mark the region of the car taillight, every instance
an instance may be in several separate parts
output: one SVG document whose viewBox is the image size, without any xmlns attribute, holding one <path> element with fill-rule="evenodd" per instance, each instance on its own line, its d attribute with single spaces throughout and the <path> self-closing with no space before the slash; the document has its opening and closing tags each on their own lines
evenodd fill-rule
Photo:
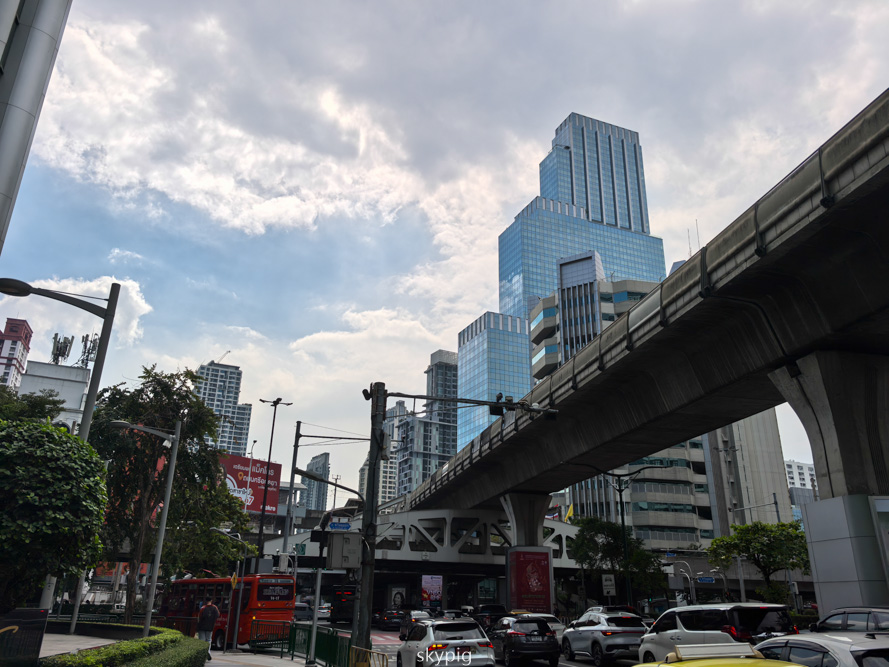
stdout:
<svg viewBox="0 0 889 667">
<path fill-rule="evenodd" d="M 493 648 L 493 644 L 489 641 L 487 642 L 481 642 L 478 644 L 479 648 Z"/>
<path fill-rule="evenodd" d="M 446 649 L 448 645 L 447 644 L 439 643 L 434 643 L 436 644 L 432 644 L 426 649 L 427 653 L 437 650 L 442 650 Z"/>
<path fill-rule="evenodd" d="M 509 630 L 507 633 L 507 635 L 518 635 L 523 636 L 527 633 L 520 632 L 513 630 Z"/>
<path fill-rule="evenodd" d="M 748 641 L 752 640 L 752 636 L 750 632 L 746 631 L 738 631 L 734 626 L 728 625 L 724 625 L 722 628 L 722 632 L 729 634 L 733 640 L 738 641 Z"/>
<path fill-rule="evenodd" d="M 612 631 L 603 631 L 602 634 L 606 636 L 610 636 L 614 634 L 616 634 Z"/>
<path fill-rule="evenodd" d="M 545 634 L 548 636 L 554 636 L 556 635 L 555 631 L 550 630 L 550 631 Z"/>
</svg>

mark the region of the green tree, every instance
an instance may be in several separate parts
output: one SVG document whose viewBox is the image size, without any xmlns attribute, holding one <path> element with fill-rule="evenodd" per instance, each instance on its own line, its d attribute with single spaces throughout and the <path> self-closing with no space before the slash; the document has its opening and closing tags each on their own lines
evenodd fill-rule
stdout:
<svg viewBox="0 0 889 667">
<path fill-rule="evenodd" d="M 193 562 L 218 564 L 240 558 L 239 544 L 222 536 L 208 537 L 209 528 L 223 524 L 238 526 L 246 524 L 247 515 L 237 502 L 232 502 L 226 497 L 223 471 L 219 462 L 220 451 L 210 446 L 206 439 L 216 436 L 218 417 L 195 395 L 193 387 L 199 376 L 188 370 L 164 374 L 152 366 L 143 369 L 138 386 L 131 388 L 122 384 L 103 389 L 99 396 L 90 440 L 102 456 L 111 460 L 108 482 L 109 504 L 103 535 L 109 561 L 126 554 L 130 566 L 126 581 L 127 591 L 126 622 L 130 622 L 134 609 L 140 563 L 151 562 L 169 463 L 169 443 L 157 437 L 134 430 L 113 430 L 108 422 L 119 420 L 160 430 L 172 430 L 177 418 L 183 421 L 162 559 L 167 577 L 183 565 L 182 548 Z M 193 531 L 200 531 L 200 539 L 195 539 Z"/>
<path fill-rule="evenodd" d="M 645 548 L 643 541 L 633 535 L 630 528 L 626 528 L 626 536 L 628 559 L 624 562 L 624 532 L 619 524 L 596 517 L 581 517 L 574 522 L 580 528 L 569 548 L 570 555 L 582 567 L 582 573 L 589 571 L 595 578 L 605 572 L 614 572 L 622 581 L 625 571 L 629 573 L 633 590 L 636 596 L 646 596 L 655 593 L 659 594 L 665 589 L 666 579 L 657 556 Z M 621 581 L 619 591 L 626 585 Z"/>
<path fill-rule="evenodd" d="M 758 522 L 732 527 L 733 535 L 715 538 L 707 551 L 710 563 L 724 568 L 730 565 L 734 557 L 739 556 L 753 564 L 760 572 L 765 583 L 762 594 L 771 599 L 786 597 L 787 593 L 786 586 L 778 582 L 772 582 L 771 577 L 777 571 L 799 569 L 808 574 L 810 567 L 805 537 L 799 521 L 785 523 L 769 524 Z"/>
<path fill-rule="evenodd" d="M 64 401 L 58 397 L 58 391 L 45 389 L 36 394 L 34 393 L 19 395 L 12 388 L 0 384 L 0 419 L 7 420 L 28 420 L 37 421 L 54 420 L 61 412 L 64 406 Z"/>
<path fill-rule="evenodd" d="M 48 573 L 57 576 L 74 575 L 96 564 L 101 552 L 99 534 L 104 515 L 106 500 L 103 463 L 92 447 L 78 438 L 45 422 L 0 420 L 0 535 L 0 614 L 7 612 L 39 588 Z"/>
</svg>

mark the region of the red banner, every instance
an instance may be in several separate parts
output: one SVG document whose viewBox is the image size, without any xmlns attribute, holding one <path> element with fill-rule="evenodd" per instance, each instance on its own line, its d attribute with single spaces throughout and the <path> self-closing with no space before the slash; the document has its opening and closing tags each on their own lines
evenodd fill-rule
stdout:
<svg viewBox="0 0 889 667">
<path fill-rule="evenodd" d="M 262 501 L 265 490 L 266 481 L 268 480 L 268 490 L 266 504 L 266 513 L 277 514 L 282 465 L 272 462 L 270 467 L 266 461 L 228 454 L 221 454 L 220 459 L 226 473 L 226 481 L 230 493 L 245 503 L 248 512 L 260 513 L 262 509 Z M 270 475 L 266 474 L 267 468 L 270 468 Z"/>
<path fill-rule="evenodd" d="M 517 547 L 508 551 L 508 576 L 510 608 L 524 610 L 536 613 L 552 613 L 552 552 L 550 548 Z"/>
</svg>

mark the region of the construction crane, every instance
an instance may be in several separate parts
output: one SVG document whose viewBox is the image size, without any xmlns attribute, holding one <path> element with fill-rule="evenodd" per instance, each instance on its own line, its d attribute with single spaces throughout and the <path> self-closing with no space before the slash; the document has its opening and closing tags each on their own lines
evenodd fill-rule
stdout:
<svg viewBox="0 0 889 667">
<path fill-rule="evenodd" d="M 224 358 L 229 354 L 230 354 L 231 350 L 227 350 L 216 362 L 217 363 L 221 363 Z"/>
</svg>

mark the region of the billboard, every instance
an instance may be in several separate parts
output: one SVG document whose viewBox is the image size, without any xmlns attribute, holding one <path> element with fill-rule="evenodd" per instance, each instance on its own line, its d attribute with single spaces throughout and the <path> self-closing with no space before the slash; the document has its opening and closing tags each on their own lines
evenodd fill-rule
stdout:
<svg viewBox="0 0 889 667">
<path fill-rule="evenodd" d="M 422 593 L 422 607 L 440 608 L 442 603 L 442 575 L 422 575 L 421 579 Z"/>
<path fill-rule="evenodd" d="M 507 578 L 509 589 L 509 608 L 526 610 L 535 613 L 550 613 L 553 607 L 552 549 L 548 547 L 516 547 L 508 550 L 508 561 Z"/>
<path fill-rule="evenodd" d="M 270 467 L 266 461 L 228 454 L 220 454 L 220 461 L 226 473 L 226 481 L 229 492 L 246 504 L 246 511 L 260 513 L 262 509 L 262 501 L 266 482 L 268 478 L 268 490 L 265 513 L 277 514 L 282 465 L 273 462 Z M 268 468 L 271 474 L 266 475 Z"/>
</svg>

